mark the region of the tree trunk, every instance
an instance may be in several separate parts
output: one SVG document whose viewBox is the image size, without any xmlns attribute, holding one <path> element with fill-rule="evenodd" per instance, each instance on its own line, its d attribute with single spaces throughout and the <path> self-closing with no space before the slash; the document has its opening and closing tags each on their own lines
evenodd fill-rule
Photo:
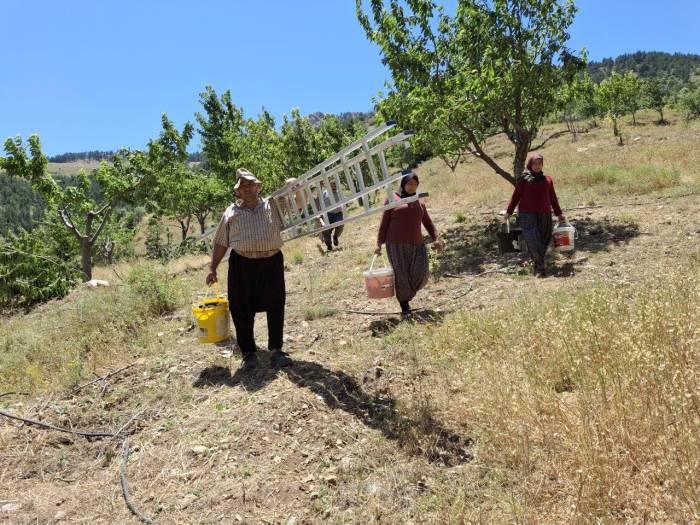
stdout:
<svg viewBox="0 0 700 525">
<path fill-rule="evenodd" d="M 660 117 L 661 117 L 660 123 L 663 124 L 665 121 L 663 113 L 663 108 L 661 108 L 659 109 L 660 113 Z"/>
<path fill-rule="evenodd" d="M 86 281 L 92 280 L 92 261 L 91 256 L 92 244 L 90 241 L 89 237 L 83 237 L 81 240 L 81 262 L 82 270 L 86 277 Z"/>
<path fill-rule="evenodd" d="M 617 137 L 619 136 L 619 132 L 617 124 L 617 119 L 612 119 L 613 121 L 613 128 L 614 136 Z"/>
<path fill-rule="evenodd" d="M 116 246 L 116 242 L 108 239 L 105 243 L 104 255 L 106 260 L 109 265 L 112 265 L 113 263 L 114 254 Z"/>
<path fill-rule="evenodd" d="M 200 228 L 200 232 L 203 236 L 205 234 L 206 226 L 206 219 L 207 215 L 203 215 L 198 215 L 197 218 Z"/>
<path fill-rule="evenodd" d="M 526 141 L 519 140 L 517 144 L 516 144 L 514 161 L 513 168 L 513 173 L 516 183 L 521 179 L 524 170 L 526 165 L 527 157 L 529 151 L 530 143 Z"/>
<path fill-rule="evenodd" d="M 633 126 L 636 126 L 637 124 L 636 120 L 636 116 L 635 112 L 632 112 L 633 122 Z"/>
<path fill-rule="evenodd" d="M 186 240 L 189 228 L 190 221 L 190 217 L 188 217 L 188 218 L 184 220 L 182 219 L 178 219 L 179 224 L 180 224 L 182 240 L 183 242 Z"/>
</svg>

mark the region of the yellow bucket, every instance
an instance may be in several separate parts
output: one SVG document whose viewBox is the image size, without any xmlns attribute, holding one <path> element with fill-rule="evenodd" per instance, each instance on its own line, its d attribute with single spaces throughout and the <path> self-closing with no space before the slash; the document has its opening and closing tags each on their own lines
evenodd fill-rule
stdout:
<svg viewBox="0 0 700 525">
<path fill-rule="evenodd" d="M 192 313 L 197 322 L 198 328 L 198 340 L 202 343 L 215 343 L 227 340 L 230 336 L 230 319 L 228 307 L 228 300 L 216 286 L 213 295 L 210 291 L 204 299 L 192 305 Z"/>
</svg>

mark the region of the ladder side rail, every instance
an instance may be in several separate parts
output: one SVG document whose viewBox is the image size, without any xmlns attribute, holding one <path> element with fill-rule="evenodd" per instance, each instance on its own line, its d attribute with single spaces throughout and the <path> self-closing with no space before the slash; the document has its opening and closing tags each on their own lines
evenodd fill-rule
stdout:
<svg viewBox="0 0 700 525">
<path fill-rule="evenodd" d="M 381 169 L 384 175 L 384 178 L 387 179 L 390 177 L 387 163 L 384 150 L 379 152 L 380 163 Z M 387 199 L 391 202 L 392 194 L 392 189 L 391 185 L 387 185 L 386 188 Z"/>
<path fill-rule="evenodd" d="M 326 175 L 333 175 L 337 171 L 341 171 L 362 162 L 363 160 L 367 160 L 371 172 L 372 168 L 376 168 L 372 161 L 371 157 L 376 156 L 390 147 L 401 143 L 407 140 L 413 133 L 410 131 L 402 132 L 379 143 L 351 158 L 341 157 L 338 165 L 326 170 Z M 297 181 L 297 183 L 303 185 L 305 181 Z M 315 177 L 320 176 L 322 172 L 318 172 Z M 377 178 L 374 178 L 374 183 L 378 182 Z"/>
<path fill-rule="evenodd" d="M 334 162 L 337 162 L 343 156 L 347 157 L 348 154 L 353 152 L 362 147 L 363 142 L 368 143 L 395 127 L 397 123 L 394 121 L 387 121 L 386 123 L 377 127 L 341 150 L 340 152 L 318 164 L 303 174 L 299 177 L 300 181 L 308 177 L 307 176 L 312 174 L 327 167 Z"/>
<path fill-rule="evenodd" d="M 340 160 L 343 156 L 347 157 L 347 155 L 362 147 L 363 141 L 368 143 L 385 133 L 396 126 L 396 122 L 390 120 L 367 133 L 366 135 L 340 150 L 340 152 L 325 160 L 312 168 L 300 176 L 298 180 L 302 182 L 327 167 Z M 270 196 L 275 196 L 281 190 L 278 190 Z"/>
<path fill-rule="evenodd" d="M 401 179 L 404 176 L 400 173 L 390 177 L 390 178 L 375 185 L 368 187 L 363 191 L 341 200 L 338 204 L 341 206 L 346 206 L 359 199 L 367 196 L 373 192 L 378 190 L 386 186 L 391 189 L 394 182 Z M 298 226 L 300 224 L 305 223 L 317 217 L 319 216 L 307 217 L 302 223 L 298 223 L 291 226 L 290 227 Z M 392 196 L 390 192 L 388 196 Z M 369 199 L 363 199 L 367 201 Z"/>
<path fill-rule="evenodd" d="M 314 230 L 310 232 L 299 234 L 288 238 L 285 242 L 287 242 L 308 235 L 315 235 L 327 230 L 332 229 L 369 216 L 381 212 L 400 206 L 407 203 L 414 202 L 422 198 L 428 197 L 429 193 L 422 193 L 409 197 L 393 201 L 381 207 L 371 209 L 357 215 L 352 216 L 336 222 Z M 283 234 L 287 232 L 284 230 Z"/>
<path fill-rule="evenodd" d="M 378 181 L 377 171 L 368 145 L 366 141 L 363 141 L 362 148 L 363 153 L 366 158 L 366 161 L 368 165 L 370 173 L 370 177 L 372 178 L 373 184 L 376 184 Z"/>
<path fill-rule="evenodd" d="M 355 169 L 355 174 L 359 182 L 360 186 L 360 193 L 364 193 L 366 186 L 364 180 L 364 175 L 362 171 L 361 161 L 353 165 L 354 171 Z M 362 200 L 362 204 L 365 210 L 367 210 L 370 208 L 369 203 L 369 194 L 357 198 Z"/>
</svg>

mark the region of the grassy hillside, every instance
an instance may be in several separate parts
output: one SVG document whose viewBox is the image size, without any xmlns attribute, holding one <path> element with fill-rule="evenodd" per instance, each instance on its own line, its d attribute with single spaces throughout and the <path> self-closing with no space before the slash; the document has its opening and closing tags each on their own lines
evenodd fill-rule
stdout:
<svg viewBox="0 0 700 525">
<path fill-rule="evenodd" d="M 67 298 L 0 321 L 0 393 L 17 392 L 0 398 L 0 409 L 70 428 L 118 429 L 135 414 L 127 472 L 132 496 L 140 509 L 161 523 L 695 523 L 700 520 L 697 474 L 700 470 L 700 271 L 699 228 L 695 220 L 700 204 L 700 123 L 655 126 L 649 113 L 639 126 L 624 125 L 628 145 L 618 147 L 608 127 L 550 142 L 542 151 L 567 215 L 579 231 L 578 249 L 572 257 L 553 256 L 551 277 L 534 280 L 519 256 L 499 257 L 493 233 L 512 189 L 477 159 L 467 159 L 453 174 L 435 159 L 420 165 L 421 189 L 430 192 L 428 207 L 448 246 L 442 254 L 431 253 L 432 280 L 416 299 L 414 321 L 399 322 L 394 301 L 367 301 L 360 277 L 370 260 L 378 216 L 347 226 L 338 251 L 322 254 L 319 239 L 307 238 L 285 245 L 288 297 L 285 342 L 296 364 L 282 371 L 266 368 L 244 375 L 219 347 L 198 344 L 191 330 L 190 302 L 203 288 L 205 257 L 192 257 L 161 267 L 124 265 L 95 272 L 115 285 L 107 289 L 78 289 Z M 12 523 L 50 522 L 59 513 L 72 522 L 130 522 L 118 482 L 120 443 L 57 434 L 3 419 L 0 429 L 0 504 L 15 505 L 0 516 Z M 491 146 L 500 162 L 509 162 L 508 144 L 496 138 Z M 128 365 L 134 366 L 75 392 L 75 387 Z M 263 315 L 256 326 L 259 346 L 266 346 Z"/>
</svg>

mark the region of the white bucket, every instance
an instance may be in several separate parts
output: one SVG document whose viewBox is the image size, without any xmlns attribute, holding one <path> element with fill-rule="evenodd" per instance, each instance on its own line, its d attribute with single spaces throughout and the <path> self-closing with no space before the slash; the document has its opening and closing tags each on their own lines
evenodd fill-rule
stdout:
<svg viewBox="0 0 700 525">
<path fill-rule="evenodd" d="M 574 251 L 575 247 L 575 240 L 577 236 L 576 230 L 572 225 L 568 223 L 564 225 L 558 224 L 553 231 L 553 237 L 554 251 L 561 253 Z"/>
<path fill-rule="evenodd" d="M 388 298 L 394 296 L 394 272 L 392 268 L 388 267 L 373 269 L 374 265 L 378 255 L 374 255 L 369 270 L 363 272 L 363 275 L 368 297 L 374 299 Z"/>
</svg>

